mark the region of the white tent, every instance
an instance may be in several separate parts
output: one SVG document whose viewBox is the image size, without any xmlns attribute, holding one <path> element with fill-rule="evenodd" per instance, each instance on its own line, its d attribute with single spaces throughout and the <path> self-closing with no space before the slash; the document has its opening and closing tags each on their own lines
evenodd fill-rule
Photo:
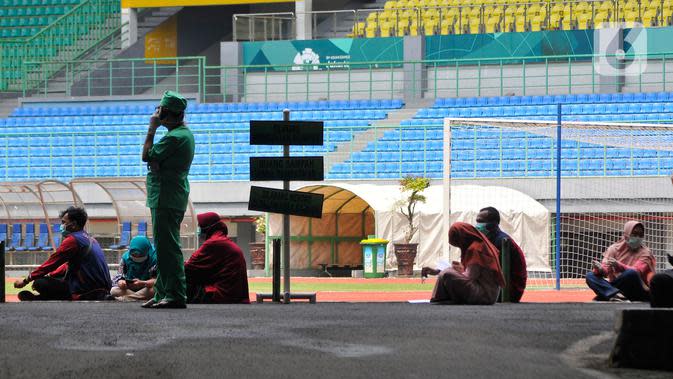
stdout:
<svg viewBox="0 0 673 379">
<path fill-rule="evenodd" d="M 473 223 L 480 208 L 492 205 L 501 212 L 501 228 L 511 235 L 525 252 L 529 271 L 549 271 L 550 235 L 550 216 L 548 210 L 538 202 L 523 193 L 508 188 L 491 186 L 460 185 L 451 187 L 450 223 L 461 221 Z M 393 242 L 402 242 L 406 228 L 406 220 L 394 206 L 402 196 L 397 185 L 330 183 L 302 187 L 297 190 L 308 192 L 324 193 L 326 197 L 321 225 L 338 220 L 337 230 L 350 230 L 363 237 L 371 231 L 372 215 L 375 236 L 391 241 L 388 246 L 387 270 L 397 268 L 393 250 Z M 416 268 L 423 266 L 434 266 L 438 259 L 457 259 L 458 251 L 449 251 L 448 236 L 443 216 L 443 185 L 432 185 L 424 193 L 428 201 L 417 206 L 419 229 L 411 242 L 419 243 Z M 360 253 L 357 243 L 351 243 L 339 251 L 342 261 L 355 262 Z M 303 217 L 292 217 L 292 235 L 296 237 L 295 231 L 315 230 L 315 226 L 309 229 L 308 224 L 317 222 Z M 305 249 L 292 246 L 293 267 L 297 267 L 296 262 L 303 262 L 298 266 L 315 266 L 317 262 L 312 263 L 299 257 Z M 273 215 L 269 220 L 269 235 L 280 235 L 282 226 L 281 216 Z M 315 247 L 312 256 L 328 255 Z M 361 217 L 343 217 L 347 213 L 364 215 Z M 333 217 L 334 212 L 340 212 L 340 217 Z M 368 233 L 362 234 L 363 229 Z"/>
</svg>

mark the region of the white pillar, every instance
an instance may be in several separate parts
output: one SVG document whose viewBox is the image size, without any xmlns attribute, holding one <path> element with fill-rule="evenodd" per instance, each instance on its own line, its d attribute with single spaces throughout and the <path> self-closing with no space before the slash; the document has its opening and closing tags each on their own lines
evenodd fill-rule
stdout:
<svg viewBox="0 0 673 379">
<path fill-rule="evenodd" d="M 124 26 L 122 30 L 122 34 L 128 36 L 127 38 L 122 40 L 122 48 L 124 49 L 129 47 L 137 42 L 138 38 L 138 15 L 137 8 L 123 8 L 121 15 L 121 21 L 122 25 L 126 24 L 128 21 L 128 25 Z"/>
<path fill-rule="evenodd" d="M 299 0 L 295 2 L 296 28 L 296 40 L 309 40 L 313 38 L 312 27 L 312 17 L 310 13 L 312 10 L 312 0 Z"/>
</svg>

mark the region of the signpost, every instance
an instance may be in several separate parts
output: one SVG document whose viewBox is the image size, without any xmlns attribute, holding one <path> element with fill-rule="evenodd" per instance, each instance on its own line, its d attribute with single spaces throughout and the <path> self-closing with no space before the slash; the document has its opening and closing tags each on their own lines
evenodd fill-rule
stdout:
<svg viewBox="0 0 673 379">
<path fill-rule="evenodd" d="M 283 180 L 283 190 L 279 189 L 251 186 L 248 209 L 283 214 L 283 234 L 284 292 L 283 301 L 288 304 L 291 298 L 303 298 L 315 303 L 315 293 L 299 294 L 290 292 L 290 215 L 321 218 L 322 214 L 323 195 L 296 191 L 290 191 L 290 180 L 320 181 L 324 180 L 323 157 L 290 157 L 290 145 L 323 145 L 323 123 L 312 121 L 289 121 L 290 112 L 286 109 L 283 113 L 283 121 L 250 121 L 250 145 L 283 145 L 283 157 L 250 157 L 250 181 L 271 180 Z M 257 301 L 261 302 L 264 298 L 271 298 L 275 301 L 279 300 L 278 288 L 274 285 L 274 293 L 270 296 L 262 294 L 257 294 Z M 278 280 L 277 276 L 279 262 L 274 258 L 274 284 Z M 279 256 L 276 251 L 278 244 L 274 241 L 274 257 Z"/>
</svg>

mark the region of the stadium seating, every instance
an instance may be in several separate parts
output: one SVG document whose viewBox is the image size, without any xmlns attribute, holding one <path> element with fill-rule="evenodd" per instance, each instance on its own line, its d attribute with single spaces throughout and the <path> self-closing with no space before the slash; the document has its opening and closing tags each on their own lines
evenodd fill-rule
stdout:
<svg viewBox="0 0 673 379">
<path fill-rule="evenodd" d="M 419 31 L 426 35 L 467 34 L 534 31 L 564 29 L 587 29 L 600 28 L 603 22 L 624 22 L 628 24 L 641 23 L 647 27 L 673 25 L 673 0 L 638 1 L 634 0 L 622 1 L 535 1 L 525 2 L 513 0 L 504 1 L 478 0 L 390 0 L 386 2 L 383 10 L 371 12 L 364 21 L 356 21 L 353 27 L 352 35 L 356 37 L 384 37 L 394 35 L 417 35 Z"/>
<path fill-rule="evenodd" d="M 138 151 L 145 134 L 148 115 L 152 113 L 154 105 L 140 103 L 135 105 L 123 105 L 40 107 L 25 106 L 16 109 L 9 118 L 0 119 L 0 131 L 4 133 L 25 133 L 20 136 L 0 136 L 1 144 L 6 143 L 12 150 L 12 156 L 0 157 L 0 179 L 10 181 L 51 178 L 67 181 L 74 177 L 143 176 L 146 172 Z M 375 120 L 384 119 L 390 109 L 402 108 L 402 100 L 354 100 L 350 101 L 310 101 L 300 102 L 196 104 L 190 105 L 186 121 L 194 133 L 197 144 L 197 151 L 192 165 L 190 180 L 247 180 L 249 176 L 249 156 L 253 154 L 280 155 L 283 151 L 281 146 L 250 146 L 249 141 L 249 120 L 282 120 L 282 109 L 291 109 L 291 119 L 314 120 L 325 120 L 324 146 L 305 146 L 291 147 L 293 155 L 313 155 L 319 152 L 333 151 L 338 144 L 352 140 L 354 133 L 366 129 Z M 88 146 L 87 153 L 82 157 L 88 164 L 78 164 L 79 146 Z M 53 133 L 67 126 L 69 131 L 79 131 L 78 135 Z"/>
<path fill-rule="evenodd" d="M 464 118 L 495 118 L 503 120 L 542 120 L 553 121 L 557 119 L 557 104 L 562 103 L 563 121 L 667 123 L 673 121 L 673 92 L 577 95 L 453 98 L 436 100 L 434 107 L 420 109 L 414 118 L 402 121 L 402 128 L 388 130 L 376 141 L 372 142 L 361 152 L 356 152 L 347 161 L 334 165 L 329 177 L 337 179 L 356 178 L 369 178 L 394 179 L 408 174 L 442 178 L 443 140 L 442 128 L 445 117 Z M 555 176 L 554 153 L 554 140 L 530 133 L 516 132 L 501 134 L 501 130 L 484 126 L 457 128 L 452 136 L 452 178 Z M 622 148 L 563 140 L 563 176 L 619 176 L 668 174 L 673 168 L 673 152 Z"/>
<path fill-rule="evenodd" d="M 5 38 L 16 38 L 29 37 L 40 31 L 40 29 L 52 23 L 61 16 L 69 11 L 81 1 L 79 0 L 4 0 L 0 2 L 0 39 Z"/>
</svg>

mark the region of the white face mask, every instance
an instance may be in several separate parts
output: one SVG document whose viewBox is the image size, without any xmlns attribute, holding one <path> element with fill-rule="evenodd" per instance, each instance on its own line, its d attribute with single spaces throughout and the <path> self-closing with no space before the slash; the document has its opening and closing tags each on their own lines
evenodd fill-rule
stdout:
<svg viewBox="0 0 673 379">
<path fill-rule="evenodd" d="M 131 254 L 130 256 L 132 260 L 136 263 L 140 263 L 145 262 L 148 258 L 148 256 L 147 255 L 143 256 L 135 256 Z"/>
</svg>

